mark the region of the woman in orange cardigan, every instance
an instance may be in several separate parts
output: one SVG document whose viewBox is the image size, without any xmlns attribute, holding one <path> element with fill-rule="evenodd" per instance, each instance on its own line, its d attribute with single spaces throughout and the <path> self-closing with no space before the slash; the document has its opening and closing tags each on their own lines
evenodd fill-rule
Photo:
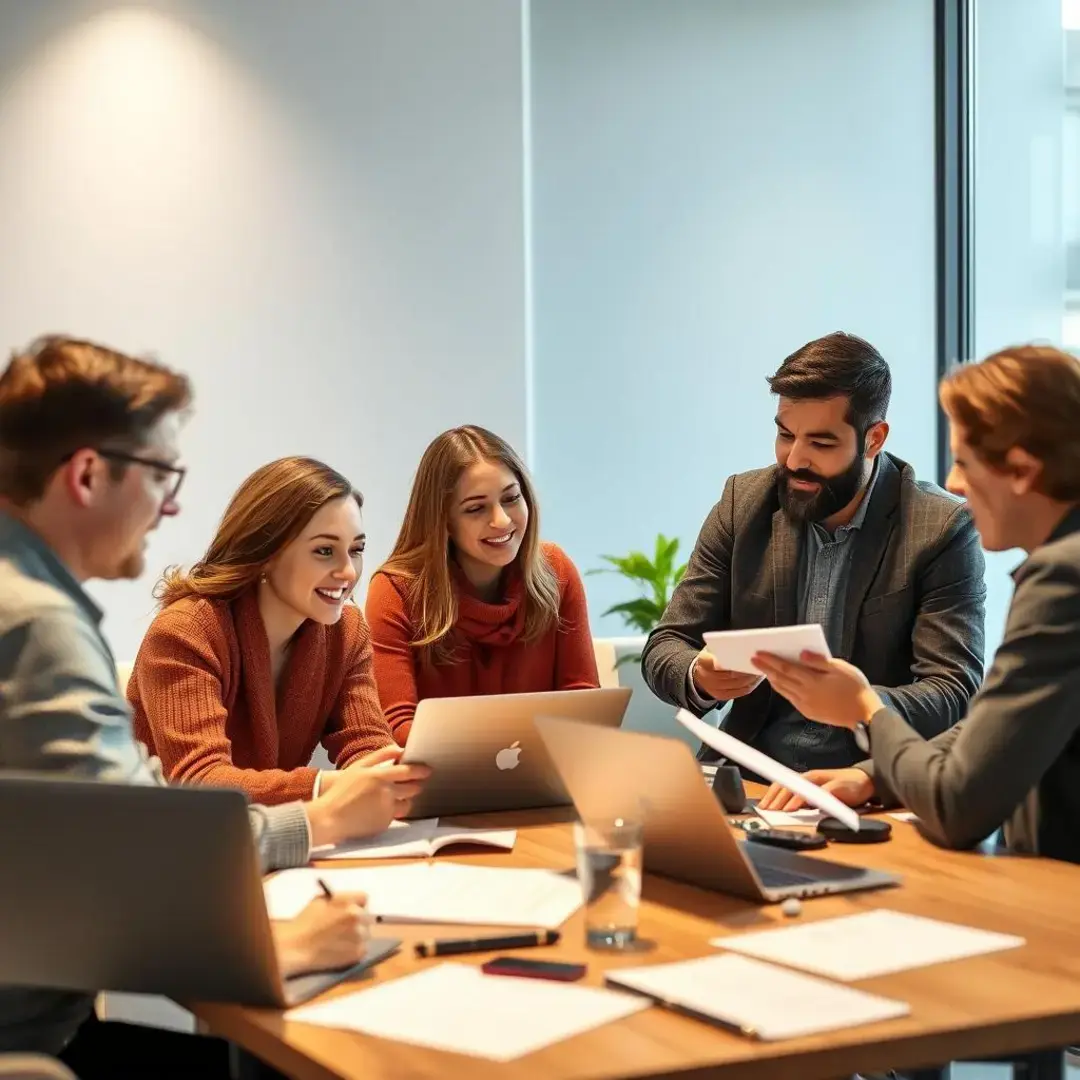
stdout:
<svg viewBox="0 0 1080 1080">
<path fill-rule="evenodd" d="M 339 769 L 360 761 L 367 754 L 394 743 L 375 690 L 370 633 L 359 609 L 349 602 L 361 571 L 365 539 L 361 514 L 362 498 L 343 476 L 318 461 L 294 457 L 267 464 L 245 480 L 233 498 L 206 555 L 187 573 L 170 570 L 155 590 L 162 607 L 140 647 L 128 689 L 136 734 L 161 760 L 168 779 L 238 787 L 264 805 L 311 798 L 335 783 L 336 775 L 307 766 L 320 741 Z"/>
<path fill-rule="evenodd" d="M 366 610 L 373 637 L 375 670 L 381 702 L 395 739 L 404 746 L 418 702 L 424 698 L 594 688 L 599 685 L 583 586 L 575 566 L 559 547 L 539 540 L 539 518 L 535 493 L 521 459 L 505 441 L 483 428 L 467 425 L 441 434 L 425 451 L 417 472 L 403 525 L 390 557 L 370 581 Z"/>
</svg>

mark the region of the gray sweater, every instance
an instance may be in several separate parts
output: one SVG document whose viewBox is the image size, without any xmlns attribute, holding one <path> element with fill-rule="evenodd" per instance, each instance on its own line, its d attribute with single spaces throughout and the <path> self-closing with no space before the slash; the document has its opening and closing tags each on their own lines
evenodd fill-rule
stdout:
<svg viewBox="0 0 1080 1080">
<path fill-rule="evenodd" d="M 113 656 L 100 630 L 101 612 L 56 555 L 34 532 L 6 514 L 0 513 L 0 770 L 40 771 L 121 783 L 164 783 L 159 768 L 133 736 L 129 708 L 119 689 Z M 55 990 L 0 987 L 0 1049 L 58 1053 L 92 1009 L 92 996 Z M 251 806 L 250 819 L 264 870 L 305 864 L 309 856 L 310 836 L 305 810 L 300 802 L 274 807 Z"/>
<path fill-rule="evenodd" d="M 965 720 L 928 742 L 888 708 L 875 715 L 870 727 L 873 760 L 859 766 L 872 775 L 879 795 L 887 803 L 902 803 L 918 816 L 921 830 L 933 841 L 952 848 L 972 847 L 1003 825 L 1009 849 L 1080 863 L 1080 632 L 1080 511 L 1080 507 L 1069 512 L 1045 544 L 1037 548 L 1014 574 L 1015 589 L 1001 646 Z"/>
</svg>

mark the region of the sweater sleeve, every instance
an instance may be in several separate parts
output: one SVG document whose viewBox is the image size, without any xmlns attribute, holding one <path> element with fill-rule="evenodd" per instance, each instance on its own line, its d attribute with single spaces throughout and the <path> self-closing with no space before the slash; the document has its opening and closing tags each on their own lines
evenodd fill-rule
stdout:
<svg viewBox="0 0 1080 1080">
<path fill-rule="evenodd" d="M 311 797 L 317 770 L 305 767 L 292 770 L 239 768 L 232 763 L 232 747 L 226 728 L 228 714 L 222 699 L 222 642 L 215 643 L 210 632 L 187 614 L 165 611 L 154 621 L 136 658 L 131 688 L 133 707 L 142 710 L 153 737 L 154 747 L 169 781 L 241 788 L 255 801 L 269 806 Z"/>
<path fill-rule="evenodd" d="M 548 557 L 560 581 L 561 590 L 559 615 L 560 623 L 556 633 L 555 668 L 555 690 L 591 689 L 599 687 L 599 678 L 588 615 L 586 595 L 580 574 L 568 556 L 554 545 L 547 545 Z"/>
<path fill-rule="evenodd" d="M 366 613 L 371 635 L 374 674 L 384 715 L 394 737 L 401 746 L 405 745 L 418 702 L 416 671 L 417 658 L 411 643 L 415 634 L 403 599 L 387 574 L 375 573 L 369 585 L 366 603 Z"/>
<path fill-rule="evenodd" d="M 331 759 L 338 768 L 344 768 L 359 758 L 395 742 L 382 710 L 374 674 L 371 635 L 363 615 L 357 608 L 347 608 L 342 620 L 348 619 L 347 633 L 349 637 L 348 665 L 339 694 L 321 741 Z"/>
</svg>

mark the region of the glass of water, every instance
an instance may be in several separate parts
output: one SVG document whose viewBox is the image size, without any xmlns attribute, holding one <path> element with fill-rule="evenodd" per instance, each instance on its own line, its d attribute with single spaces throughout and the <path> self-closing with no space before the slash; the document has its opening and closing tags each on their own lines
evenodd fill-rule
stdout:
<svg viewBox="0 0 1080 1080">
<path fill-rule="evenodd" d="M 631 946 L 636 940 L 642 876 L 642 850 L 643 830 L 640 822 L 622 818 L 580 821 L 574 825 L 577 873 L 583 892 L 587 947 L 601 949 L 622 949 Z"/>
</svg>

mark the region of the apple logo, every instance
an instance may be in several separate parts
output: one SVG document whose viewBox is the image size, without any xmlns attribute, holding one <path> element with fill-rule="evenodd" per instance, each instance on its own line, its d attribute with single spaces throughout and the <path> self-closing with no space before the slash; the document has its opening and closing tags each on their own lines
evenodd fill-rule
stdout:
<svg viewBox="0 0 1080 1080">
<path fill-rule="evenodd" d="M 515 741 L 511 746 L 503 749 L 496 754 L 495 763 L 499 770 L 510 770 L 516 768 L 519 763 L 519 759 L 521 752 L 519 741 Z"/>
</svg>

